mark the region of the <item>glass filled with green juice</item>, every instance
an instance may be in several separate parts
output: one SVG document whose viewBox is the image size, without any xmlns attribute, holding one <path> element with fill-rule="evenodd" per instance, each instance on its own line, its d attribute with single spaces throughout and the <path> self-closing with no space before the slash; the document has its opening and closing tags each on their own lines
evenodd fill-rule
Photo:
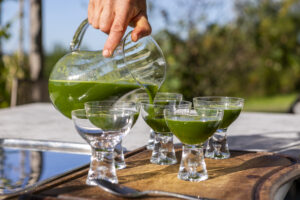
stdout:
<svg viewBox="0 0 300 200">
<path fill-rule="evenodd" d="M 178 174 L 178 179 L 194 182 L 198 182 L 204 180 L 208 178 L 203 152 L 203 144 L 209 137 L 213 135 L 218 128 L 221 122 L 223 115 L 223 109 L 208 108 L 204 110 L 200 113 L 194 110 L 190 109 L 183 109 L 177 106 L 174 108 L 164 109 L 164 115 L 166 123 L 172 133 L 183 143 L 182 152 L 182 158 Z"/>
<path fill-rule="evenodd" d="M 162 92 L 158 92 L 155 97 L 154 100 L 174 100 L 177 102 L 181 102 L 183 98 L 183 95 L 179 93 Z M 154 149 L 155 141 L 155 133 L 153 129 L 150 129 L 149 140 L 148 139 L 147 149 L 152 150 Z M 138 93 L 134 95 L 134 100 L 137 102 L 150 99 L 149 98 L 149 95 L 150 94 L 142 92 L 144 93 Z"/>
<path fill-rule="evenodd" d="M 155 100 L 152 104 L 148 101 L 141 101 L 140 104 L 141 115 L 148 126 L 154 131 L 155 137 L 155 141 L 154 146 L 150 160 L 151 163 L 162 165 L 169 165 L 177 163 L 174 147 L 173 140 L 173 135 L 166 123 L 164 116 L 164 110 L 170 108 L 175 108 L 176 106 L 180 106 L 187 109 L 192 107 L 192 103 L 187 101 L 182 101 L 178 102 L 175 100 Z"/>
<path fill-rule="evenodd" d="M 230 157 L 230 153 L 227 140 L 227 130 L 230 125 L 237 119 L 240 114 L 244 104 L 244 99 L 235 97 L 195 97 L 193 100 L 195 111 L 196 109 L 199 113 L 207 107 L 214 108 L 219 108 L 224 111 L 224 115 L 222 121 L 219 126 L 215 134 L 208 140 L 205 153 L 205 157 L 216 159 L 225 159 Z"/>
</svg>

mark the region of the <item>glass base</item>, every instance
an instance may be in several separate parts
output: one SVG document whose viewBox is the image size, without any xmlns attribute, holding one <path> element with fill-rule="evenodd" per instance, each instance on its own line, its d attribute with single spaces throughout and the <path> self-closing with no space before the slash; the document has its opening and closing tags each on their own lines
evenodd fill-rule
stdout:
<svg viewBox="0 0 300 200">
<path fill-rule="evenodd" d="M 152 155 L 150 159 L 150 162 L 154 164 L 163 165 L 169 165 L 176 164 L 177 162 L 177 160 L 174 148 L 173 141 L 173 134 L 171 133 L 165 133 L 163 134 L 159 133 L 155 133 L 155 139 L 154 148 L 152 152 Z"/>
<path fill-rule="evenodd" d="M 217 154 L 213 151 L 214 152 L 205 151 L 205 156 L 206 158 L 217 159 L 226 159 L 230 158 L 230 153 L 221 152 Z"/>
<path fill-rule="evenodd" d="M 125 161 L 121 162 L 119 162 L 115 161 L 115 167 L 117 170 L 126 168 L 126 164 Z"/>
<path fill-rule="evenodd" d="M 208 174 L 206 173 L 197 173 L 192 175 L 192 176 L 188 173 L 178 173 L 178 179 L 185 180 L 183 181 L 198 182 L 203 181 L 208 179 Z"/>
<path fill-rule="evenodd" d="M 92 149 L 92 154 L 91 158 L 90 167 L 86 181 L 86 184 L 91 185 L 95 185 L 95 183 L 93 180 L 97 179 L 101 179 L 109 181 L 113 183 L 118 183 L 118 179 L 117 177 L 114 159 L 114 149 L 108 149 L 104 150 L 100 149 Z"/>
<path fill-rule="evenodd" d="M 218 129 L 216 133 L 214 133 L 214 135 L 208 139 L 205 152 L 205 156 L 206 158 L 219 159 L 226 159 L 230 158 L 230 153 L 227 141 L 227 138 L 226 129 Z"/>
<path fill-rule="evenodd" d="M 182 157 L 178 174 L 178 178 L 185 181 L 196 182 L 202 181 L 208 179 L 208 175 L 204 158 L 203 151 L 203 146 L 202 144 L 196 145 L 189 145 L 183 144 L 182 149 Z"/>
<path fill-rule="evenodd" d="M 177 160 L 175 154 L 174 157 L 170 157 L 162 159 L 163 158 L 151 158 L 150 161 L 151 163 L 161 165 L 172 165 L 177 163 Z"/>
<path fill-rule="evenodd" d="M 97 184 L 94 180 L 94 179 L 87 178 L 86 180 L 86 184 L 92 186 L 97 186 Z M 112 183 L 117 184 L 118 183 L 118 179 L 102 179 L 105 180 L 110 181 Z"/>
</svg>

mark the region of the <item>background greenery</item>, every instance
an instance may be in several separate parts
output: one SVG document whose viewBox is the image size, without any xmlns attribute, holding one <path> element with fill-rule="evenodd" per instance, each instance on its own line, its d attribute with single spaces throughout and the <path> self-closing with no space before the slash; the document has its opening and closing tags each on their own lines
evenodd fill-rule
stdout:
<svg viewBox="0 0 300 200">
<path fill-rule="evenodd" d="M 235 2 L 236 17 L 228 23 L 206 23 L 204 29 L 197 26 L 205 21 L 200 12 L 194 12 L 185 19 L 170 22 L 169 18 L 171 14 L 155 1 L 150 2 L 150 9 L 160 11 L 168 26 L 154 35 L 155 38 L 163 50 L 168 64 L 167 78 L 161 90 L 183 93 L 186 99 L 190 100 L 193 96 L 214 95 L 238 96 L 246 98 L 245 110 L 258 111 L 285 112 L 300 92 L 300 4 L 299 0 L 241 0 Z M 2 58 L 0 64 L 0 107 L 9 106 L 9 91 L 6 86 L 8 70 Z M 45 56 L 45 66 L 43 70 L 43 78 L 47 79 L 52 68 L 58 59 L 68 51 L 58 45 L 52 52 L 48 52 Z M 0 37 L 9 38 L 9 31 L 0 33 Z M 191 3 L 191 9 L 201 2 L 196 0 Z M 172 23 L 178 29 L 174 31 L 168 23 Z M 26 69 L 22 73 L 26 79 Z M 182 32 L 187 33 L 183 38 Z"/>
</svg>

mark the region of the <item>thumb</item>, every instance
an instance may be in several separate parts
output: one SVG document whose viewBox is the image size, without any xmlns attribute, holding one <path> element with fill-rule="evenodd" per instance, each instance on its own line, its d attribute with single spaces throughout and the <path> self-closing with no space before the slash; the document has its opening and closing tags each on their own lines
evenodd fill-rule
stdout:
<svg viewBox="0 0 300 200">
<path fill-rule="evenodd" d="M 149 23 L 146 15 L 142 13 L 141 13 L 135 17 L 132 21 L 131 23 L 133 24 L 134 28 L 134 29 L 131 34 L 131 40 L 135 42 L 142 37 L 146 36 L 151 34 L 152 29 Z"/>
</svg>

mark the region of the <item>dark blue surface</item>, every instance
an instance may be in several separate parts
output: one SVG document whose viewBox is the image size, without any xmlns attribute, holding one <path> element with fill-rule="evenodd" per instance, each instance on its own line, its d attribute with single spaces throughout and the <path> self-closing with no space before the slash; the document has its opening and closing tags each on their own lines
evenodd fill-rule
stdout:
<svg viewBox="0 0 300 200">
<path fill-rule="evenodd" d="M 88 164 L 90 160 L 90 156 L 88 155 L 65 153 L 46 151 L 44 152 L 32 150 L 24 150 L 5 148 L 0 148 L 0 194 L 9 194 L 39 182 L 61 174 L 78 167 Z"/>
</svg>

